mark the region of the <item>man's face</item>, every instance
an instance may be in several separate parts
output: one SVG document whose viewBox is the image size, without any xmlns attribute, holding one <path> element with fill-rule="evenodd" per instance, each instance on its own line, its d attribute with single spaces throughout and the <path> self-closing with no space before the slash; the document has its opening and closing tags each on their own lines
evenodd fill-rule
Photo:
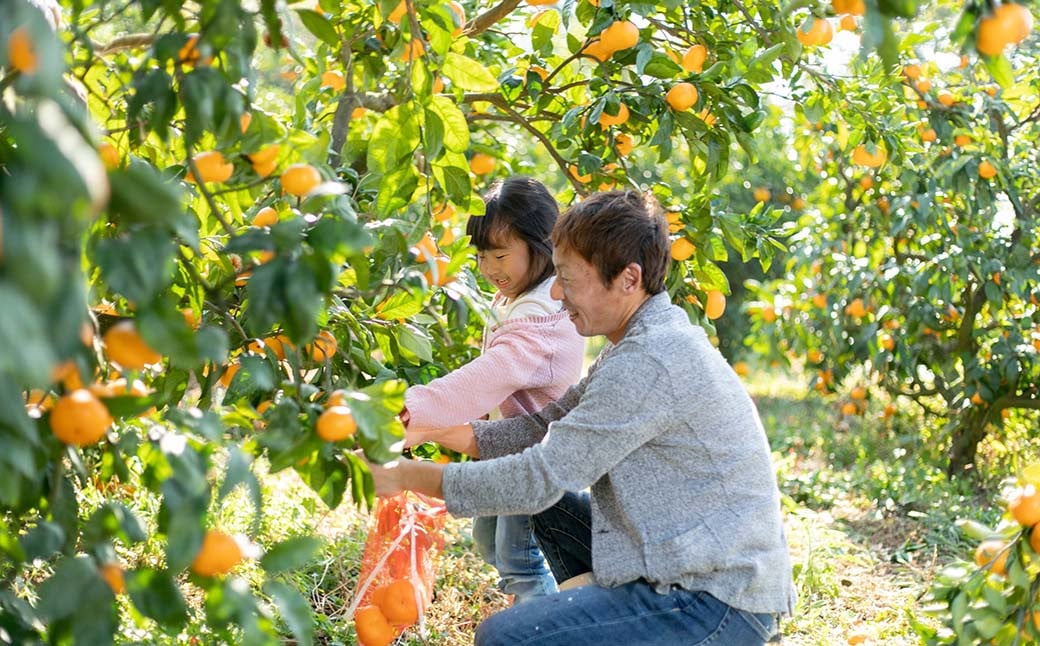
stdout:
<svg viewBox="0 0 1040 646">
<path fill-rule="evenodd" d="M 568 247 L 554 249 L 553 257 L 557 275 L 551 291 L 551 297 L 562 302 L 579 334 L 588 337 L 604 334 L 615 344 L 623 336 L 631 310 L 629 298 L 621 287 L 623 274 L 619 275 L 609 286 L 604 284 L 596 267 Z"/>
</svg>

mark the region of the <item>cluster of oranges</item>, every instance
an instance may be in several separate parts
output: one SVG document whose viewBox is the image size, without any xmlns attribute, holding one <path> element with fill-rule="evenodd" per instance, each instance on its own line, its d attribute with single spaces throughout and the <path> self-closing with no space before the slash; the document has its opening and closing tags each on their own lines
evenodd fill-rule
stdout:
<svg viewBox="0 0 1040 646">
<path fill-rule="evenodd" d="M 220 151 L 204 151 L 193 156 L 184 180 L 190 183 L 226 183 L 233 175 L 235 168 L 233 163 L 227 160 Z M 294 163 L 285 168 L 280 177 L 280 184 L 283 193 L 298 197 L 306 196 L 324 181 L 317 168 L 307 163 Z M 272 174 L 278 166 L 279 144 L 272 144 L 245 155 L 257 176 L 263 178 Z M 111 151 L 99 151 L 111 158 L 105 160 L 106 166 L 112 163 L 118 164 L 118 152 L 113 159 Z M 197 171 L 197 177 L 191 166 Z"/>
<path fill-rule="evenodd" d="M 1012 518 L 1023 527 L 1028 535 L 1029 546 L 1035 554 L 1040 554 L 1040 530 L 1035 529 L 1040 522 L 1040 493 L 1034 484 L 1028 483 L 1013 490 L 1009 496 L 1007 509 Z M 989 538 L 981 542 L 977 547 L 975 554 L 975 562 L 978 566 L 988 568 L 993 574 L 1006 575 L 1009 557 L 1013 549 L 1013 545 L 1002 538 Z"/>
<path fill-rule="evenodd" d="M 420 610 L 417 598 L 418 590 L 408 578 L 398 578 L 385 585 L 373 589 L 368 599 L 369 603 L 358 607 L 354 614 L 355 627 L 359 642 L 363 646 L 385 646 L 390 643 L 407 627 L 418 621 Z"/>
</svg>

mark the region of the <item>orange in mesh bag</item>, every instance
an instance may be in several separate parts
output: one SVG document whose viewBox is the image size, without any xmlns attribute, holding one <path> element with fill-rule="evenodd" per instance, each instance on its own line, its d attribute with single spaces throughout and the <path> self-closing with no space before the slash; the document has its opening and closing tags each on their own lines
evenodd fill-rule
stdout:
<svg viewBox="0 0 1040 646">
<path fill-rule="evenodd" d="M 447 510 L 442 502 L 413 493 L 403 493 L 378 500 L 373 513 L 374 521 L 366 540 L 357 590 L 349 611 L 354 620 L 359 643 L 363 646 L 386 646 L 406 629 L 418 622 L 420 634 L 425 634 L 423 615 L 431 599 L 436 573 L 436 560 L 444 548 L 443 529 Z"/>
</svg>

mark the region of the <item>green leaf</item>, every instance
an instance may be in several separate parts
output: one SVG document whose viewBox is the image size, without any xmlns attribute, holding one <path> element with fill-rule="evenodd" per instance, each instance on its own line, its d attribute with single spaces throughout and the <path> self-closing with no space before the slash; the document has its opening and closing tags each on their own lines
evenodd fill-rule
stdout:
<svg viewBox="0 0 1040 646">
<path fill-rule="evenodd" d="M 378 463 L 385 463 L 399 457 L 399 450 L 391 450 L 391 445 L 400 442 L 404 435 L 403 426 L 396 416 L 404 407 L 405 382 L 398 380 L 389 380 L 366 387 L 359 392 L 351 393 L 348 402 L 359 428 L 359 441 L 368 458 Z"/>
<path fill-rule="evenodd" d="M 423 303 L 421 296 L 405 290 L 397 290 L 385 300 L 380 303 L 376 308 L 378 318 L 385 320 L 407 319 L 422 311 Z"/>
<path fill-rule="evenodd" d="M 414 326 L 405 324 L 395 326 L 394 331 L 400 349 L 408 351 L 401 356 L 417 365 L 419 361 L 433 362 L 432 341 L 422 330 Z"/>
<path fill-rule="evenodd" d="M 403 166 L 412 167 L 411 157 L 420 142 L 418 120 L 411 103 L 396 106 L 384 112 L 373 128 L 368 147 L 368 157 L 367 162 L 370 170 L 388 174 Z"/>
<path fill-rule="evenodd" d="M 39 559 L 46 559 L 60 550 L 65 542 L 66 535 L 62 527 L 54 523 L 44 521 L 39 523 L 23 535 L 19 540 L 25 559 L 31 561 Z"/>
<path fill-rule="evenodd" d="M 385 217 L 408 204 L 419 183 L 419 176 L 418 171 L 414 166 L 409 164 L 385 176 L 381 183 L 378 196 L 375 204 L 377 213 Z"/>
<path fill-rule="evenodd" d="M 492 92 L 498 89 L 500 82 L 479 62 L 455 52 L 448 52 L 445 57 L 440 71 L 451 81 L 454 86 L 464 90 L 478 92 Z"/>
<path fill-rule="evenodd" d="M 132 236 L 104 239 L 97 244 L 96 261 L 106 284 L 114 291 L 133 301 L 147 303 L 169 286 L 173 276 L 175 247 L 168 234 L 154 228 L 136 232 Z"/>
<path fill-rule="evenodd" d="M 470 146 L 470 131 L 464 114 L 452 100 L 447 97 L 438 95 L 433 98 L 428 109 L 438 115 L 444 126 L 444 145 L 448 150 L 459 153 L 464 153 Z"/>
<path fill-rule="evenodd" d="M 307 9 L 295 9 L 305 27 L 315 36 L 335 49 L 339 48 L 341 43 L 339 36 L 331 23 L 321 14 L 313 10 Z"/>
<path fill-rule="evenodd" d="M 310 605 L 306 599 L 294 588 L 287 584 L 276 581 L 267 581 L 264 586 L 264 592 L 272 597 L 297 644 L 301 646 L 308 646 L 313 643 L 313 635 L 315 622 Z"/>
<path fill-rule="evenodd" d="M 987 69 L 994 80 L 998 85 L 1005 89 L 1011 87 L 1014 83 L 1014 72 L 1007 57 L 1003 55 L 997 56 L 982 56 Z"/>
<path fill-rule="evenodd" d="M 14 289 L 8 284 L 0 282 L 0 303 L 3 303 L 3 316 L 0 316 L 0 347 L 5 348 L 0 354 L 0 374 L 9 375 L 17 379 L 20 383 L 39 384 L 47 383 L 51 366 L 57 362 L 46 334 L 48 328 L 42 313 L 19 291 Z M 36 469 L 33 464 L 29 470 Z"/>
<path fill-rule="evenodd" d="M 303 567 L 313 560 L 324 544 L 320 539 L 312 536 L 300 536 L 285 540 L 271 547 L 260 560 L 261 567 L 270 575 L 278 574 L 295 570 Z"/>
<path fill-rule="evenodd" d="M 91 596 L 108 594 L 111 598 L 111 592 L 99 576 L 97 569 L 91 560 L 85 557 L 65 558 L 55 568 L 53 575 L 38 586 L 39 601 L 37 607 L 40 616 L 46 620 L 55 620 L 67 617 L 75 613 L 83 601 Z"/>
<path fill-rule="evenodd" d="M 168 630 L 179 630 L 187 621 L 187 608 L 180 590 L 173 578 L 167 570 L 140 569 L 125 573 L 127 591 L 135 607 L 141 614 L 154 620 Z"/>
</svg>

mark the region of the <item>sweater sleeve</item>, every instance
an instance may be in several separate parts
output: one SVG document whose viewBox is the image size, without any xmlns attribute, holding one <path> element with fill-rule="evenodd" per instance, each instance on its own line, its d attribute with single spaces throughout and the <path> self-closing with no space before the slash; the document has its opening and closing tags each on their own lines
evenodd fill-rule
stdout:
<svg viewBox="0 0 1040 646">
<path fill-rule="evenodd" d="M 490 422 L 477 421 L 472 423 L 480 457 L 484 460 L 520 452 L 529 447 L 541 442 L 547 431 L 550 423 L 561 418 L 579 402 L 584 387 L 584 380 L 578 384 L 569 388 L 558 400 L 551 402 L 536 413 Z"/>
<path fill-rule="evenodd" d="M 590 375 L 583 395 L 575 407 L 551 424 L 542 441 L 520 453 L 489 460 L 449 465 L 443 475 L 444 497 L 449 511 L 455 516 L 538 513 L 555 503 L 566 491 L 579 491 L 591 485 L 632 452 L 675 423 L 670 402 L 671 392 L 662 366 L 646 363 L 646 355 L 619 355 L 604 363 L 594 375 Z"/>
<path fill-rule="evenodd" d="M 548 369 L 555 348 L 550 346 L 552 340 L 545 337 L 536 326 L 516 326 L 494 337 L 485 351 L 472 361 L 425 385 L 412 386 L 405 393 L 405 404 L 410 416 L 409 426 L 415 428 L 432 428 L 468 423 L 487 414 L 516 391 L 542 386 L 550 373 Z"/>
</svg>

